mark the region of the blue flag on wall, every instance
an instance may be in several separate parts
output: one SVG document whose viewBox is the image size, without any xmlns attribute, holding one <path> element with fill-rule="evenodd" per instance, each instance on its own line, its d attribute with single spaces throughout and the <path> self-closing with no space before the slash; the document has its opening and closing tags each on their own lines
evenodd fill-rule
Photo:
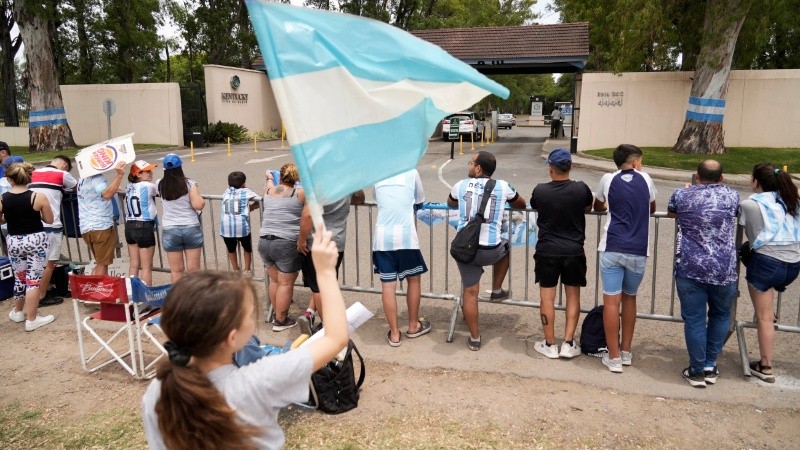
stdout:
<svg viewBox="0 0 800 450">
<path fill-rule="evenodd" d="M 509 91 L 438 47 L 393 26 L 373 20 L 345 14 L 257 0 L 247 0 L 247 5 L 270 81 L 305 191 L 310 201 L 324 205 L 377 182 L 415 167 L 428 146 L 428 140 L 443 116 L 466 109 L 490 93 L 507 99 Z"/>
</svg>

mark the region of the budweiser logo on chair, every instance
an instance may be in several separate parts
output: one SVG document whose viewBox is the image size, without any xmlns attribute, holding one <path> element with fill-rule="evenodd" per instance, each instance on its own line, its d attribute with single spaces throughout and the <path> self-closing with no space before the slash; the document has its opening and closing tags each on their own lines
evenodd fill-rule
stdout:
<svg viewBox="0 0 800 450">
<path fill-rule="evenodd" d="M 99 283 L 97 284 L 86 284 L 80 286 L 80 298 L 105 298 L 103 299 L 111 298 L 115 293 L 115 286 L 110 284 L 105 284 Z"/>
</svg>

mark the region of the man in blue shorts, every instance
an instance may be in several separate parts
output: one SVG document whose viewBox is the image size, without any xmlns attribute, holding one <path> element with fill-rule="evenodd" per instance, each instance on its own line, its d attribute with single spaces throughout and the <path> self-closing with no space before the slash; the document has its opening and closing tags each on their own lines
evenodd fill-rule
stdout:
<svg viewBox="0 0 800 450">
<path fill-rule="evenodd" d="M 592 192 L 584 182 L 570 180 L 571 156 L 567 150 L 560 148 L 550 152 L 547 162 L 551 182 L 537 185 L 531 195 L 530 206 L 537 211 L 538 238 L 534 255 L 535 265 L 535 280 L 540 286 L 540 314 L 545 339 L 533 344 L 536 351 L 551 359 L 572 358 L 581 354 L 580 346 L 573 341 L 580 313 L 580 289 L 586 285 L 586 258 L 584 250 L 585 232 L 585 213 L 592 209 Z M 559 352 L 555 339 L 555 300 L 559 279 L 564 286 L 566 297 L 566 321 L 564 339 Z"/>
<path fill-rule="evenodd" d="M 602 281 L 604 306 L 603 317 L 608 352 L 603 355 L 602 362 L 614 373 L 623 373 L 623 365 L 632 365 L 632 341 L 636 317 L 636 294 L 644 274 L 649 248 L 649 217 L 655 210 L 656 190 L 649 175 L 641 171 L 642 165 L 642 150 L 633 145 L 623 144 L 614 149 L 613 158 L 618 168 L 616 172 L 604 175 L 601 179 L 594 203 L 594 211 L 609 211 L 598 248 L 600 271 Z M 622 338 L 620 344 L 620 308 L 622 308 Z"/>
<path fill-rule="evenodd" d="M 483 266 L 493 265 L 492 290 L 490 300 L 499 301 L 509 297 L 509 292 L 501 288 L 509 267 L 508 231 L 503 229 L 502 224 L 507 203 L 514 208 L 521 209 L 526 207 L 525 201 L 510 184 L 503 180 L 497 180 L 484 212 L 484 221 L 481 227 L 478 250 L 475 259 L 469 263 L 457 262 L 462 281 L 463 292 L 462 297 L 464 318 L 470 333 L 467 343 L 470 350 L 477 351 L 481 348 L 481 339 L 478 322 L 478 296 L 480 279 L 483 273 Z M 492 153 L 481 151 L 473 155 L 468 164 L 468 178 L 460 181 L 453 186 L 447 202 L 450 207 L 459 207 L 459 231 L 478 213 L 486 184 L 496 170 L 496 158 Z"/>
<path fill-rule="evenodd" d="M 714 160 L 706 160 L 699 165 L 696 175 L 699 184 L 676 190 L 668 201 L 668 217 L 677 217 L 678 234 L 674 273 L 677 291 L 680 301 L 685 337 L 689 358 L 689 366 L 681 373 L 691 386 L 702 388 L 715 383 L 719 374 L 716 363 L 725 341 L 729 326 L 731 308 L 737 292 L 738 279 L 735 240 L 736 221 L 740 197 L 738 192 L 723 184 L 722 165 Z"/>
<path fill-rule="evenodd" d="M 405 334 L 407 338 L 415 338 L 428 333 L 431 329 L 431 323 L 419 315 L 421 291 L 421 274 L 428 270 L 419 248 L 419 244 L 415 225 L 415 206 L 424 202 L 424 194 L 420 177 L 417 170 L 413 169 L 379 182 L 374 185 L 378 213 L 375 227 L 372 253 L 374 273 L 379 274 L 382 284 L 382 301 L 387 321 L 390 329 L 387 335 L 389 345 L 397 348 L 400 344 L 401 334 L 399 329 L 396 296 L 396 288 L 397 280 L 407 280 L 406 299 L 408 311 L 408 327 Z"/>
</svg>

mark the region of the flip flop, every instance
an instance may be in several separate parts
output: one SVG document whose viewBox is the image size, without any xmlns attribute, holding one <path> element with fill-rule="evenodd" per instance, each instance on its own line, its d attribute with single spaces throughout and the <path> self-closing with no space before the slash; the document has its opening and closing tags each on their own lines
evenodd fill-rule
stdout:
<svg viewBox="0 0 800 450">
<path fill-rule="evenodd" d="M 426 334 L 430 332 L 432 327 L 430 322 L 424 318 L 419 318 L 418 322 L 420 326 L 417 332 L 406 332 L 407 338 L 415 338 Z"/>
<path fill-rule="evenodd" d="M 397 341 L 392 341 L 391 336 L 391 330 L 387 332 L 387 340 L 390 346 L 393 347 L 399 347 L 401 344 L 399 340 Z"/>
</svg>

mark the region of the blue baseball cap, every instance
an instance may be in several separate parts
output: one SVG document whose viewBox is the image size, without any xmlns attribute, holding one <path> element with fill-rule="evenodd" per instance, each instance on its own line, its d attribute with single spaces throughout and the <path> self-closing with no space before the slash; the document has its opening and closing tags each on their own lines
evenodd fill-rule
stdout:
<svg viewBox="0 0 800 450">
<path fill-rule="evenodd" d="M 546 162 L 550 165 L 555 166 L 562 170 L 566 170 L 570 167 L 572 162 L 571 155 L 568 151 L 562 148 L 557 148 L 550 153 Z"/>
<path fill-rule="evenodd" d="M 164 169 L 171 169 L 180 168 L 182 165 L 182 160 L 177 154 L 171 153 L 165 156 L 163 160 L 163 165 Z"/>
<path fill-rule="evenodd" d="M 15 155 L 13 155 L 6 158 L 7 159 L 3 162 L 3 166 L 7 166 L 11 164 L 24 162 L 24 161 L 23 157 Z"/>
</svg>

